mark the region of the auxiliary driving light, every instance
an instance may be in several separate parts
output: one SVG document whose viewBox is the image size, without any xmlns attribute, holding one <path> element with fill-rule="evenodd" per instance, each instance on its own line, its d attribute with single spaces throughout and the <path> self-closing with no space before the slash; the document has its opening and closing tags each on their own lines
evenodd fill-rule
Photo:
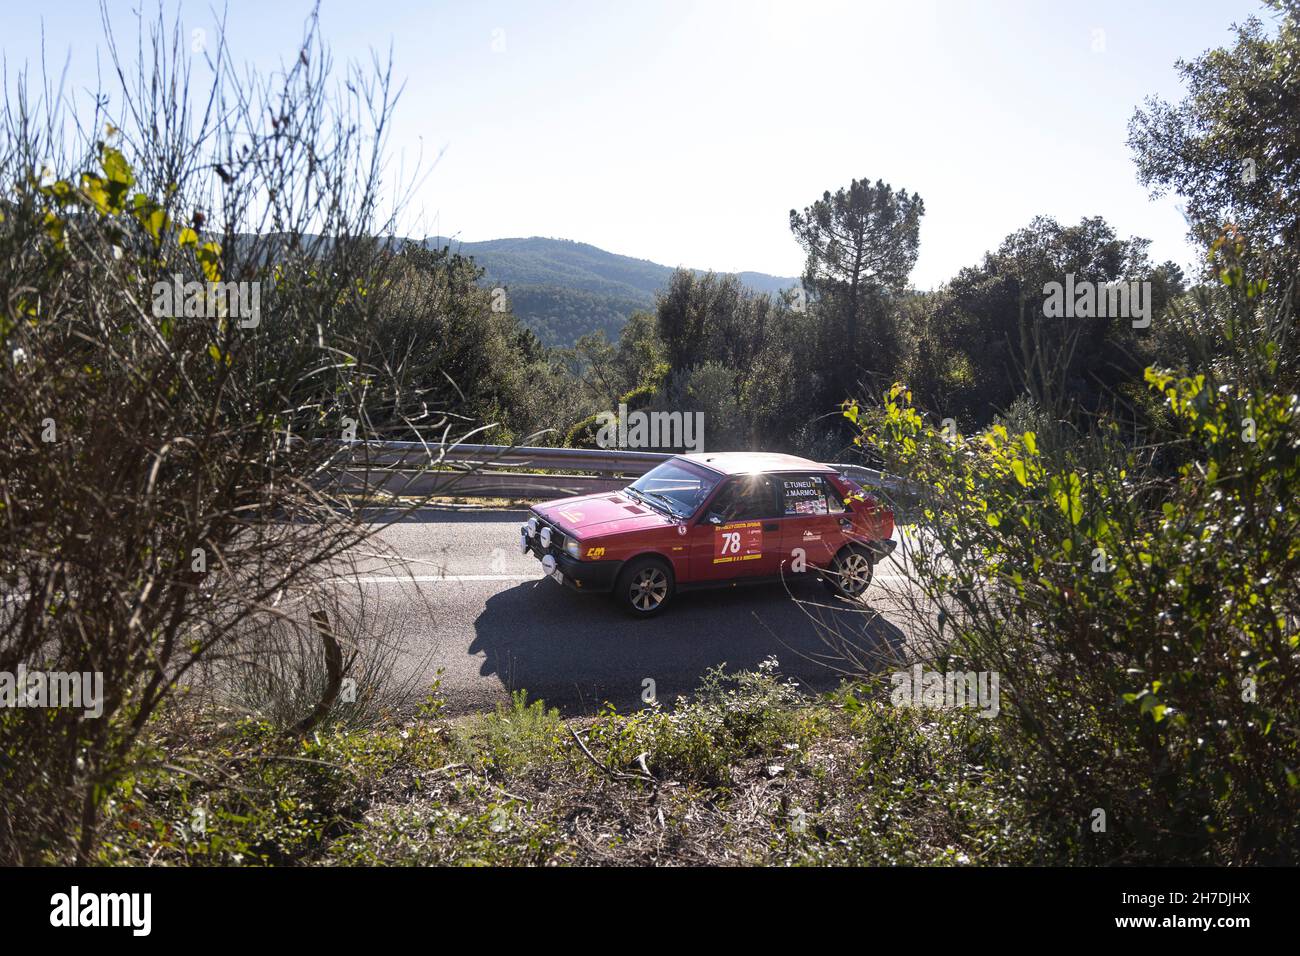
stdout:
<svg viewBox="0 0 1300 956">
<path fill-rule="evenodd" d="M 555 557 L 552 555 L 548 554 L 543 556 L 541 563 L 544 573 L 550 575 L 555 572 L 557 563 Z"/>
<path fill-rule="evenodd" d="M 524 527 L 525 533 L 530 537 L 536 534 L 537 530 L 537 519 L 534 517 L 530 517 Z"/>
<path fill-rule="evenodd" d="M 551 546 L 552 533 L 551 528 L 547 527 L 543 527 L 540 532 L 539 540 L 543 549 L 547 549 Z"/>
</svg>

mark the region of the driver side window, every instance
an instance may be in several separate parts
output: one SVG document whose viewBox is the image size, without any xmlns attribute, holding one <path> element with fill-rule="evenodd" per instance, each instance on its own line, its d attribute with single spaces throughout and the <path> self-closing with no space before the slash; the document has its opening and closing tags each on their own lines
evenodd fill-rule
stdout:
<svg viewBox="0 0 1300 956">
<path fill-rule="evenodd" d="M 724 486 L 710 506 L 710 515 L 716 515 L 725 523 L 772 518 L 779 515 L 776 487 L 771 478 L 764 475 L 734 477 Z"/>
</svg>

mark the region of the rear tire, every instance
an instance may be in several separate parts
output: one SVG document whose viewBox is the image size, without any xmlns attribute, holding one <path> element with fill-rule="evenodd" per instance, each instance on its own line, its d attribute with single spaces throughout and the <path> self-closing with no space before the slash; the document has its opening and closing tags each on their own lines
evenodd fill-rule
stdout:
<svg viewBox="0 0 1300 956">
<path fill-rule="evenodd" d="M 860 600 L 870 586 L 874 571 L 874 555 L 866 548 L 855 544 L 842 549 L 835 557 L 830 567 L 823 575 L 822 580 L 833 593 L 852 600 Z"/>
<path fill-rule="evenodd" d="M 662 559 L 650 556 L 635 559 L 620 573 L 614 591 L 615 598 L 629 615 L 643 619 L 658 615 L 669 604 L 675 593 L 675 580 L 671 566 Z"/>
</svg>

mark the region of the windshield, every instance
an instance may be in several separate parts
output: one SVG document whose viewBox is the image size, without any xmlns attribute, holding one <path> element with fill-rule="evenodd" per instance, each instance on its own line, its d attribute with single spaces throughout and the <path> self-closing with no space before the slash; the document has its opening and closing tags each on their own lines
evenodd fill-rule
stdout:
<svg viewBox="0 0 1300 956">
<path fill-rule="evenodd" d="M 642 496 L 652 505 L 669 511 L 680 518 L 693 514 L 708 496 L 717 483 L 718 478 L 692 469 L 679 462 L 670 460 L 649 471 L 630 486 L 629 490 Z"/>
</svg>

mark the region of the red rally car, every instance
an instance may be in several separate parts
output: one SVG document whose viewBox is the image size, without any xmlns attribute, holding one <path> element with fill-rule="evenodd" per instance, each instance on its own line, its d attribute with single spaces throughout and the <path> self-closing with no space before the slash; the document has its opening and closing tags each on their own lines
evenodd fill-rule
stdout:
<svg viewBox="0 0 1300 956">
<path fill-rule="evenodd" d="M 784 575 L 813 572 L 835 592 L 857 599 L 869 586 L 875 562 L 893 551 L 894 513 L 831 467 L 780 453 L 702 453 L 673 456 L 621 491 L 572 497 L 533 506 L 527 523 L 520 529 L 520 551 L 536 555 L 549 577 L 578 591 L 609 592 L 635 617 L 648 617 L 663 611 L 678 590 L 781 580 Z"/>
</svg>

